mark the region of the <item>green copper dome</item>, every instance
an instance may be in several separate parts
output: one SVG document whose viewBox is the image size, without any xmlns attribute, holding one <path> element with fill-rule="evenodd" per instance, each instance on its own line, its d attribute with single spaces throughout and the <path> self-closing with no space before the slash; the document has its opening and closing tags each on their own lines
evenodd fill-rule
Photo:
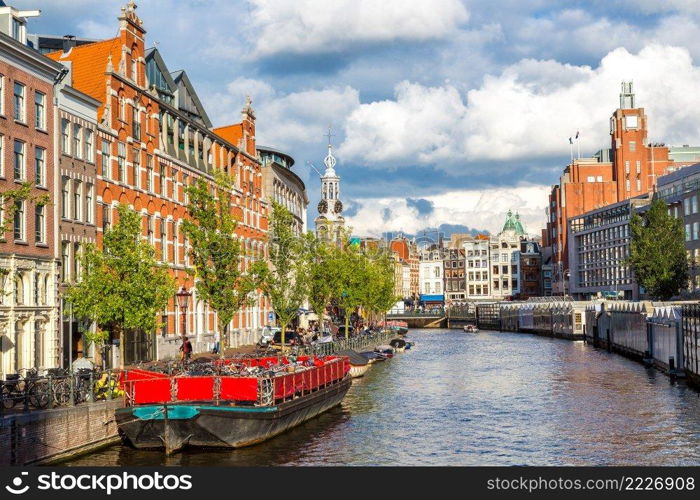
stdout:
<svg viewBox="0 0 700 500">
<path fill-rule="evenodd" d="M 520 220 L 520 216 L 516 213 L 514 216 L 511 210 L 508 210 L 507 217 L 505 223 L 503 227 L 503 231 L 511 230 L 515 232 L 516 235 L 521 236 L 525 236 L 525 231 L 523 226 Z"/>
</svg>

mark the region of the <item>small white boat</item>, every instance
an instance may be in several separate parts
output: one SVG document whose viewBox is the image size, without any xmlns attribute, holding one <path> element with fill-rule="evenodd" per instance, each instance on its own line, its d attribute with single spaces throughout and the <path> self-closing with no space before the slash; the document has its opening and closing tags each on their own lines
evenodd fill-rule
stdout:
<svg viewBox="0 0 700 500">
<path fill-rule="evenodd" d="M 463 328 L 465 333 L 478 333 L 479 331 L 478 327 L 476 325 L 470 324 L 469 325 L 465 325 Z"/>
<path fill-rule="evenodd" d="M 351 367 L 349 372 L 351 377 L 354 378 L 358 378 L 363 376 L 368 370 L 370 366 L 369 362 L 364 365 L 357 365 L 351 364 Z"/>
</svg>

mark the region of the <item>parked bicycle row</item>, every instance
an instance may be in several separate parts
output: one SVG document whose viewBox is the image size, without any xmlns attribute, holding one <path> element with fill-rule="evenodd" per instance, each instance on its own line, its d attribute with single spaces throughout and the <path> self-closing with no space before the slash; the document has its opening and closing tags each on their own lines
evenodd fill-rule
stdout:
<svg viewBox="0 0 700 500">
<path fill-rule="evenodd" d="M 123 395 L 119 388 L 117 373 L 109 371 L 101 371 L 85 368 L 78 369 L 72 373 L 68 370 L 57 368 L 47 370 L 44 375 L 40 375 L 37 369 L 33 368 L 19 371 L 20 373 L 6 375 L 6 379 L 0 382 L 0 412 L 16 408 L 20 408 L 24 410 L 49 408 L 79 404 L 85 402 L 116 398 Z"/>
</svg>

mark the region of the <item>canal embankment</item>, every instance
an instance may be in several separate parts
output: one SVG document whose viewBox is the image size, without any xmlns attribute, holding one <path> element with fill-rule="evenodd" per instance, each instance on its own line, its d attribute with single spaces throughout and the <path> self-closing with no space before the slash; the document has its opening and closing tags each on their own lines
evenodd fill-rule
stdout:
<svg viewBox="0 0 700 500">
<path fill-rule="evenodd" d="M 0 465 L 39 465 L 59 462 L 92 452 L 120 441 L 114 415 L 115 410 L 124 406 L 123 397 L 111 400 L 96 402 L 87 402 L 71 406 L 50 409 L 6 412 L 0 416 L 0 440 L 3 444 L 0 448 Z M 371 335 L 364 335 L 322 344 L 306 349 L 309 353 L 320 355 L 329 355 L 347 349 L 352 349 L 358 351 L 371 350 L 380 345 L 386 344 L 398 335 L 392 332 L 382 332 Z M 226 350 L 227 357 L 237 355 L 255 353 L 255 345 L 240 345 Z M 198 356 L 211 356 L 205 352 Z"/>
<path fill-rule="evenodd" d="M 471 309 L 462 313 L 461 317 L 468 318 L 483 329 L 526 333 L 572 340 L 582 340 L 594 347 L 607 350 L 654 367 L 674 378 L 686 378 L 691 385 L 700 388 L 700 304 L 694 303 L 603 301 L 551 301 L 491 303 L 477 304 Z"/>
</svg>

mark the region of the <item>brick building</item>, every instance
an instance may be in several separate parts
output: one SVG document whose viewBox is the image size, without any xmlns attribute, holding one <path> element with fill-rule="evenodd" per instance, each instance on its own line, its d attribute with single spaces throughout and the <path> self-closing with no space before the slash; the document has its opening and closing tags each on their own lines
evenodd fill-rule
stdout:
<svg viewBox="0 0 700 500">
<path fill-rule="evenodd" d="M 540 244 L 538 241 L 527 239 L 521 241 L 520 254 L 520 293 L 518 298 L 524 300 L 533 297 L 544 296 L 544 291 L 542 267 L 542 256 Z"/>
<path fill-rule="evenodd" d="M 466 298 L 465 261 L 465 252 L 464 248 L 450 248 L 445 249 L 443 262 L 444 268 L 444 281 L 445 301 L 447 306 L 457 303 L 463 302 Z"/>
<path fill-rule="evenodd" d="M 193 293 L 185 313 L 176 307 L 175 296 L 171 299 L 163 316 L 164 327 L 156 342 L 150 332 L 128 339 L 124 362 L 176 354 L 180 335 L 186 333 L 194 339 L 195 349 L 205 349 L 212 343 L 216 322 L 215 313 L 201 300 L 186 269 L 189 264 L 189 245 L 181 228 L 181 222 L 186 216 L 187 197 L 184 188 L 201 177 L 212 183 L 214 170 L 222 170 L 234 176 L 233 210 L 240 222 L 237 231 L 245 252 L 243 267 L 249 266 L 254 259 L 264 258 L 268 206 L 264 198 L 261 169 L 255 146 L 255 114 L 249 101 L 242 110 L 240 123 L 214 129 L 185 71 L 170 72 L 157 49 L 145 49 L 145 28 L 136 14 L 136 5 L 131 0 L 121 11 L 119 18 L 119 34 L 115 38 L 79 45 L 48 56 L 70 66 L 73 86 L 101 103 L 98 113 L 96 215 L 98 245 L 105 230 L 113 224 L 117 205 L 124 203 L 143 215 L 143 237 L 153 245 L 160 260 L 168 265 L 179 287 L 185 287 Z M 265 324 L 271 308 L 259 292 L 254 305 L 246 308 L 233 317 L 230 344 L 242 330 L 256 329 Z"/>
<path fill-rule="evenodd" d="M 38 11 L 20 11 L 0 3 L 0 200 L 4 192 L 18 188 L 25 182 L 31 185 L 30 198 L 20 201 L 12 211 L 4 199 L 0 201 L 0 218 L 6 231 L 0 235 L 0 375 L 36 366 L 55 367 L 60 363 L 60 339 L 57 334 L 58 318 L 56 294 L 58 268 L 54 252 L 57 234 L 54 210 L 55 171 L 54 144 L 54 81 L 60 78 L 63 67 L 26 46 L 26 17 L 38 16 Z M 50 203 L 44 204 L 35 200 L 47 197 Z"/>
<path fill-rule="evenodd" d="M 409 278 L 408 293 L 403 295 L 406 298 L 410 298 L 413 303 L 417 301 L 420 294 L 420 282 L 419 275 L 420 259 L 417 246 L 414 242 L 403 236 L 399 236 L 391 240 L 389 244 L 391 251 L 408 264 L 409 272 Z"/>
<path fill-rule="evenodd" d="M 72 77 L 69 66 L 64 78 L 55 88 L 57 107 L 55 128 L 57 132 L 55 144 L 58 167 L 55 171 L 56 199 L 56 220 L 59 227 L 55 253 L 60 262 L 59 285 L 59 296 L 63 294 L 68 284 L 80 280 L 80 257 L 87 244 L 96 244 L 97 171 L 96 165 L 97 111 L 100 105 L 99 101 L 71 87 Z M 61 315 L 62 354 L 63 366 L 68 366 L 70 360 L 87 355 L 86 345 L 81 336 L 78 322 L 73 319 L 60 296 L 60 310 L 68 313 Z"/>
<path fill-rule="evenodd" d="M 558 184 L 552 186 L 548 201 L 546 229 L 544 233 L 543 246 L 551 246 L 553 275 L 551 292 L 555 295 L 562 295 L 570 274 L 567 243 L 567 219 L 595 209 L 652 191 L 659 177 L 675 169 L 695 162 L 690 158 L 698 151 L 694 147 L 670 148 L 661 144 L 650 143 L 648 137 L 648 120 L 643 108 L 636 107 L 635 96 L 631 82 L 622 82 L 619 107 L 612 115 L 610 121 L 611 147 L 597 152 L 592 158 L 576 158 L 564 170 Z"/>
</svg>

